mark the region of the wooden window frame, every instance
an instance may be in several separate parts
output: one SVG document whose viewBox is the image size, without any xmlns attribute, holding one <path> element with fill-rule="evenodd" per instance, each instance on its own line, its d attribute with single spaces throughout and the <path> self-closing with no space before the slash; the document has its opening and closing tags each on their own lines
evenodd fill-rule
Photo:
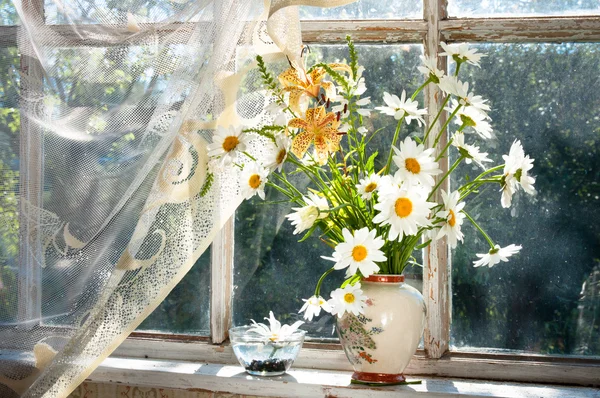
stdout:
<svg viewBox="0 0 600 398">
<path fill-rule="evenodd" d="M 500 354 L 487 351 L 450 350 L 451 295 L 450 252 L 444 239 L 433 243 L 424 254 L 423 289 L 428 308 L 423 350 L 418 351 L 405 373 L 410 374 L 533 382 L 591 385 L 600 385 L 600 359 L 596 357 L 557 356 L 530 354 Z M 357 43 L 405 43 L 422 44 L 426 55 L 437 55 L 441 42 L 527 43 L 534 42 L 554 43 L 559 42 L 600 42 L 600 16 L 488 18 L 450 18 L 447 13 L 447 0 L 424 0 L 423 20 L 310 20 L 301 22 L 303 39 L 306 43 L 323 44 L 343 43 L 349 33 Z M 236 363 L 231 347 L 226 344 L 228 330 L 232 323 L 234 247 L 234 222 L 232 216 L 213 243 L 211 257 L 211 292 L 210 337 L 136 332 L 116 350 L 118 356 L 189 360 L 224 363 Z M 22 117 L 21 128 L 21 157 L 26 150 L 30 160 L 20 172 L 25 181 L 19 195 L 35 205 L 41 204 L 41 195 L 33 189 L 42 187 L 42 151 L 32 158 L 29 149 L 33 146 L 42 148 L 40 134 Z M 297 362 L 297 366 L 317 369 L 350 370 L 350 366 L 338 344 L 307 343 Z M 19 282 L 19 297 L 31 297 L 31 291 L 37 289 L 38 293 L 20 311 L 20 319 L 37 320 L 40 316 L 41 275 L 31 272 Z M 71 46 L 100 46 L 105 44 L 82 38 L 81 31 L 103 29 L 93 25 L 82 25 L 76 36 L 69 27 L 58 25 L 45 25 L 51 30 L 72 42 Z M 22 78 L 22 91 L 42 90 L 41 68 L 34 60 L 21 59 L 21 72 L 30 75 L 26 83 Z M 0 26 L 0 47 L 27 45 L 20 26 Z M 31 242 L 29 223 L 23 220 L 21 234 L 24 244 L 20 256 L 21 263 L 29 269 L 40 269 L 33 265 Z M 436 87 L 428 86 L 425 92 L 425 105 L 430 111 L 428 117 L 429 123 L 441 105 Z M 43 0 L 23 0 L 25 10 L 29 7 L 43 7 Z M 441 56 L 438 67 L 445 68 L 446 60 Z M 443 120 L 438 120 L 437 130 L 443 124 Z M 447 170 L 448 163 L 440 165 Z"/>
</svg>

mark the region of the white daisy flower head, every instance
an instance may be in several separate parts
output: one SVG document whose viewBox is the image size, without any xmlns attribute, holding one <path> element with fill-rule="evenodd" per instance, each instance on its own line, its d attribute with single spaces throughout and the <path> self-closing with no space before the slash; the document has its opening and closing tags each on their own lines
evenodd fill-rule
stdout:
<svg viewBox="0 0 600 398">
<path fill-rule="evenodd" d="M 381 176 L 375 173 L 373 173 L 367 177 L 360 180 L 356 186 L 357 190 L 363 200 L 371 200 L 372 196 L 377 190 L 380 179 L 381 181 Z"/>
<path fill-rule="evenodd" d="M 331 293 L 331 299 L 327 302 L 331 307 L 331 311 L 332 315 L 337 315 L 339 319 L 347 312 L 356 315 L 356 316 L 363 313 L 367 297 L 363 294 L 360 283 L 356 283 L 354 286 L 349 284 L 343 288 L 339 288 Z"/>
<path fill-rule="evenodd" d="M 452 249 L 457 246 L 457 241 L 463 241 L 464 235 L 461 230 L 461 227 L 464 221 L 465 215 L 461 212 L 465 205 L 464 201 L 459 203 L 460 194 L 457 190 L 448 194 L 442 189 L 442 197 L 444 206 L 442 211 L 438 212 L 436 216 L 445 220 L 436 237 L 437 240 L 444 236 L 448 236 L 448 243 Z"/>
<path fill-rule="evenodd" d="M 242 131 L 242 126 L 235 127 L 231 126 L 227 128 L 220 126 L 218 126 L 213 135 L 213 142 L 207 146 L 209 157 L 219 157 L 224 165 L 229 165 L 235 160 L 238 152 L 242 152 L 246 150 L 246 147 L 250 140 L 250 137 Z"/>
<path fill-rule="evenodd" d="M 326 218 L 328 215 L 327 210 L 329 210 L 327 199 L 320 196 L 312 192 L 309 192 L 308 196 L 303 197 L 303 201 L 307 204 L 305 206 L 298 208 L 292 208 L 295 212 L 284 216 L 289 219 L 294 227 L 295 225 L 294 235 L 302 232 L 312 227 L 316 220 Z"/>
<path fill-rule="evenodd" d="M 246 164 L 245 164 L 240 176 L 240 180 L 241 192 L 245 199 L 249 199 L 253 196 L 257 194 L 261 199 L 265 200 L 265 194 L 264 189 L 268 178 L 269 170 L 265 168 L 258 162 L 251 162 Z"/>
<path fill-rule="evenodd" d="M 441 78 L 445 75 L 444 71 L 437 68 L 437 57 L 433 57 L 421 55 L 420 58 L 422 62 L 422 66 L 418 66 L 418 70 L 426 76 L 430 80 L 437 85 L 439 83 Z"/>
<path fill-rule="evenodd" d="M 267 167 L 272 171 L 276 170 L 280 173 L 289 153 L 292 142 L 291 138 L 284 133 L 280 133 L 275 136 L 275 141 L 271 147 L 267 155 L 266 162 Z"/>
<path fill-rule="evenodd" d="M 272 311 L 270 311 L 269 318 L 263 318 L 269 321 L 269 326 L 262 323 L 258 323 L 251 319 L 253 326 L 248 332 L 253 332 L 273 342 L 283 341 L 294 333 L 298 328 L 298 327 L 304 323 L 303 321 L 298 321 L 291 325 L 284 325 L 282 326 L 280 322 L 276 320 Z"/>
<path fill-rule="evenodd" d="M 346 278 L 356 274 L 359 270 L 363 277 L 367 277 L 379 271 L 379 266 L 374 262 L 381 262 L 388 259 L 380 249 L 384 244 L 384 240 L 376 236 L 376 230 L 369 230 L 367 226 L 353 233 L 345 228 L 341 231 L 345 240 L 336 246 L 332 258 L 324 257 L 322 258 L 336 262 L 334 269 L 339 270 L 347 268 Z"/>
<path fill-rule="evenodd" d="M 480 95 L 476 95 L 475 96 L 473 92 L 469 92 L 467 96 L 460 98 L 459 102 L 465 106 L 469 106 L 478 111 L 485 117 L 488 118 L 487 112 L 491 110 L 490 106 L 487 104 L 488 100 L 484 99 Z"/>
<path fill-rule="evenodd" d="M 451 57 L 455 62 L 460 63 L 466 62 L 473 65 L 480 67 L 479 61 L 486 55 L 478 52 L 476 48 L 469 48 L 469 45 L 466 43 L 454 44 L 447 44 L 444 42 L 440 42 L 441 45 L 445 52 L 439 55 L 445 55 Z"/>
<path fill-rule="evenodd" d="M 406 235 L 415 235 L 418 231 L 419 227 L 427 227 L 431 225 L 429 218 L 430 210 L 437 204 L 426 201 L 426 196 L 422 194 L 422 190 L 412 189 L 407 189 L 403 187 L 392 186 L 383 193 L 379 195 L 379 202 L 373 207 L 380 212 L 373 218 L 373 222 L 383 226 L 390 225 L 389 235 L 388 236 L 390 240 L 396 240 L 400 241 Z"/>
<path fill-rule="evenodd" d="M 441 90 L 448 95 L 452 95 L 459 98 L 467 98 L 469 93 L 468 90 L 469 86 L 469 82 L 461 82 L 456 76 L 448 75 L 440 78 L 440 81 L 438 85 Z"/>
<path fill-rule="evenodd" d="M 512 244 L 503 248 L 497 245 L 487 253 L 483 254 L 477 254 L 475 255 L 481 259 L 474 261 L 474 267 L 478 267 L 488 265 L 490 268 L 501 261 L 507 262 L 509 257 L 513 255 L 518 253 L 522 248 L 522 246 Z"/>
<path fill-rule="evenodd" d="M 527 193 L 531 195 L 535 194 L 535 187 L 534 189 L 535 178 L 528 174 L 533 167 L 534 160 L 525 154 L 522 146 L 519 140 L 515 140 L 512 144 L 508 155 L 503 155 L 505 165 L 503 173 L 502 196 L 501 202 L 503 207 L 508 208 L 511 204 L 513 194 L 521 187 Z"/>
<path fill-rule="evenodd" d="M 407 185 L 415 185 L 419 184 L 429 188 L 433 187 L 435 184 L 433 177 L 441 172 L 433 156 L 434 148 L 427 149 L 421 144 L 417 144 L 411 137 L 407 137 L 400 144 L 400 149 L 393 147 L 392 148 L 396 154 L 392 159 L 398 168 L 397 174 L 400 180 L 404 181 Z"/>
<path fill-rule="evenodd" d="M 470 106 L 461 106 L 456 115 L 459 117 L 454 118 L 454 123 L 458 125 L 473 129 L 482 139 L 490 139 L 492 136 L 492 128 L 490 123 L 486 119 L 490 118 L 478 110 Z M 446 108 L 447 112 L 454 113 L 460 104 L 454 99 L 451 102 L 451 106 Z"/>
<path fill-rule="evenodd" d="M 458 131 L 453 138 L 452 145 L 456 147 L 461 155 L 465 157 L 465 161 L 468 165 L 474 162 L 478 165 L 485 170 L 486 168 L 483 162 L 492 162 L 492 160 L 488 158 L 488 153 L 480 152 L 480 148 L 477 146 L 466 144 L 464 141 L 464 133 Z"/>
<path fill-rule="evenodd" d="M 426 107 L 425 109 L 418 109 L 418 102 L 406 97 L 406 92 L 404 89 L 400 97 L 384 92 L 383 99 L 387 106 L 377 107 L 375 109 L 380 111 L 381 113 L 392 116 L 397 120 L 399 120 L 404 117 L 407 124 L 410 124 L 415 119 L 420 127 L 424 122 L 423 117 L 421 117 L 427 113 Z"/>
<path fill-rule="evenodd" d="M 314 295 L 308 299 L 303 299 L 304 303 L 302 307 L 299 312 L 300 313 L 304 312 L 304 319 L 310 322 L 315 316 L 319 316 L 321 309 L 327 312 L 331 312 L 331 307 L 327 301 L 323 297 Z"/>
</svg>

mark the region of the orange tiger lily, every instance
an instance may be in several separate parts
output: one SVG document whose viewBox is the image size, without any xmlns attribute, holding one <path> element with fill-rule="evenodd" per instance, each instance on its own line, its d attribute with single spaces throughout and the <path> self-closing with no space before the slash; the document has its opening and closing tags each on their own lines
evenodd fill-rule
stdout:
<svg viewBox="0 0 600 398">
<path fill-rule="evenodd" d="M 283 92 L 290 92 L 289 102 L 290 108 L 297 113 L 301 113 L 301 102 L 304 96 L 318 98 L 321 88 L 323 88 L 328 98 L 334 97 L 336 93 L 335 86 L 332 82 L 322 80 L 327 73 L 323 67 L 317 67 L 308 73 L 304 67 L 299 65 L 295 62 L 290 62 L 290 67 L 278 76 L 279 80 L 283 87 Z M 345 71 L 351 74 L 351 68 L 345 64 L 328 64 L 334 70 Z"/>
<path fill-rule="evenodd" d="M 311 143 L 314 143 L 315 148 L 316 160 L 320 165 L 324 165 L 327 161 L 330 152 L 338 151 L 341 135 L 335 126 L 339 125 L 336 114 L 330 113 L 326 113 L 324 106 L 318 106 L 320 107 L 307 109 L 305 118 L 294 118 L 288 123 L 288 127 L 302 129 L 303 131 L 298 134 L 293 138 L 291 150 L 294 155 L 301 159 L 308 149 Z"/>
</svg>

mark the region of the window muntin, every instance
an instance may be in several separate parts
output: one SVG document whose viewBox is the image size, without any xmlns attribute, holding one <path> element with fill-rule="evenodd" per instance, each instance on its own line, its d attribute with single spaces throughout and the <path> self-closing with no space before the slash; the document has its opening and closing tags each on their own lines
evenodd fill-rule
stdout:
<svg viewBox="0 0 600 398">
<path fill-rule="evenodd" d="M 574 16 L 581 15 L 600 15 L 600 3 L 596 0 L 551 0 L 553 1 L 521 0 L 448 0 L 448 12 L 451 17 L 494 17 L 517 16 L 539 16 L 546 15 L 563 16 L 570 15 Z"/>
<path fill-rule="evenodd" d="M 389 1 L 373 0 L 359 0 L 354 3 L 339 7 L 330 8 L 310 7 L 300 7 L 300 17 L 305 20 L 312 19 L 328 19 L 341 20 L 364 19 L 421 19 L 423 15 L 423 6 L 422 2 L 416 2 L 412 0 L 393 0 Z"/>
<path fill-rule="evenodd" d="M 468 136 L 467 141 L 475 141 L 498 162 L 501 154 L 507 154 L 515 135 L 521 140 L 526 153 L 535 159 L 533 173 L 536 177 L 537 196 L 515 195 L 511 209 L 500 209 L 500 192 L 497 186 L 491 186 L 474 199 L 471 213 L 499 245 L 522 244 L 523 248 L 519 254 L 489 269 L 474 269 L 471 264 L 476 254 L 488 251 L 487 244 L 470 225 L 465 225 L 465 243 L 454 250 L 452 263 L 453 321 L 451 331 L 453 344 L 460 348 L 493 348 L 552 354 L 600 355 L 600 248 L 598 244 L 600 237 L 600 164 L 600 81 L 596 78 L 600 57 L 599 44 L 514 44 L 476 45 L 479 51 L 487 53 L 480 68 L 466 68 L 475 92 L 490 100 L 496 139 L 484 142 Z M 457 175 L 478 173 L 466 164 Z"/>
<path fill-rule="evenodd" d="M 329 261 L 321 259 L 322 255 L 331 256 L 332 250 L 318 239 L 318 231 L 306 241 L 298 243 L 304 234 L 293 235 L 294 228 L 284 216 L 292 212 L 291 207 L 298 207 L 289 203 L 274 205 L 266 204 L 257 197 L 240 205 L 236 213 L 233 321 L 235 325 L 249 324 L 249 319 L 261 320 L 271 310 L 288 324 L 303 317 L 297 311 L 304 305 L 301 299 L 313 296 L 316 283 L 321 274 L 334 264 Z M 399 95 L 404 88 L 410 94 L 423 82 L 423 78 L 416 68 L 419 64 L 423 46 L 417 45 L 357 45 L 360 64 L 364 65 L 367 91 L 362 97 L 370 96 L 373 101 L 370 108 L 380 105 L 384 90 Z M 382 148 L 376 162 L 376 168 L 380 169 L 385 161 L 385 148 L 389 146 L 396 124 L 395 120 L 373 111 L 372 126 L 368 126 L 370 133 L 384 127 L 371 142 L 370 148 Z M 337 338 L 334 332 L 335 321 L 330 315 L 322 313 L 320 317 L 303 325 L 309 336 L 317 338 Z M 347 58 L 347 47 L 338 45 L 315 45 L 311 47 L 310 61 L 317 59 L 329 62 Z M 322 296 L 329 300 L 329 293 L 343 281 L 344 272 L 340 271 L 329 276 L 322 288 Z M 421 288 L 422 269 L 409 267 L 406 272 L 409 283 Z M 267 189 L 266 202 L 283 200 L 274 189 Z M 308 182 L 298 175 L 296 179 L 296 187 L 302 192 L 307 192 Z M 403 126 L 404 135 L 418 130 L 415 121 L 410 127 Z M 422 95 L 419 99 L 422 107 Z"/>
</svg>

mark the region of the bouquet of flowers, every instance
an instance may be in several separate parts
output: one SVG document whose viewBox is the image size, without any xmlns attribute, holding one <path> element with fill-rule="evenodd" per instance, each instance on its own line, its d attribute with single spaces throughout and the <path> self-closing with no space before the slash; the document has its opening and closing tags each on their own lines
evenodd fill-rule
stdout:
<svg viewBox="0 0 600 398">
<path fill-rule="evenodd" d="M 303 56 L 300 63 L 290 61 L 289 68 L 275 78 L 261 58 L 257 58 L 259 71 L 272 100 L 269 110 L 277 115 L 273 124 L 253 129 L 218 129 L 208 149 L 214 165 L 231 165 L 240 168 L 240 186 L 246 200 L 257 194 L 263 199 L 266 185 L 277 190 L 297 206 L 287 217 L 295 228 L 294 234 L 304 233 L 302 241 L 319 230 L 320 238 L 333 249 L 331 257 L 323 257 L 333 265 L 319 279 L 313 296 L 307 299 L 300 311 L 308 321 L 324 310 L 340 317 L 346 312 L 361 314 L 367 299 L 360 288 L 360 280 L 374 274 L 401 274 L 407 265 L 416 263 L 414 251 L 424 248 L 433 240 L 445 237 L 452 249 L 465 238 L 461 230 L 466 219 L 481 233 L 491 247 L 474 262 L 475 267 L 492 266 L 519 252 L 521 246 L 512 244 L 500 248 L 467 212 L 467 202 L 484 184 L 496 184 L 501 194 L 500 202 L 503 207 L 510 207 L 512 197 L 519 189 L 534 195 L 533 159 L 526 155 L 519 140 L 515 140 L 501 165 L 491 166 L 492 160 L 473 142 L 492 138 L 488 101 L 469 90 L 469 83 L 459 80 L 459 72 L 465 64 L 477 66 L 484 55 L 464 44 L 442 44 L 446 56 L 456 64 L 452 76 L 438 69 L 437 59 L 423 56 L 419 71 L 425 75 L 425 81 L 409 98 L 404 90 L 400 96 L 384 92 L 382 105 L 370 110 L 371 98 L 364 96 L 366 84 L 353 42 L 348 37 L 349 63 L 320 63 L 307 67 Z M 370 140 L 382 131 L 369 131 L 364 122 L 375 110 L 398 121 L 386 155 L 369 148 Z M 427 112 L 416 100 L 418 93 L 428 85 L 436 85 L 445 96 L 443 106 L 428 127 L 423 118 Z M 476 164 L 482 169 L 481 174 L 448 193 L 440 188 L 462 162 Z M 321 295 L 320 288 L 325 277 L 336 270 L 345 270 L 345 281 L 326 301 Z M 303 173 L 311 180 L 309 192 L 300 192 L 287 176 L 293 173 Z M 403 137 L 402 127 L 413 123 L 418 125 L 421 133 Z M 257 141 L 265 149 L 260 157 L 248 149 Z M 438 131 L 434 127 L 444 111 L 448 111 L 448 118 Z M 450 156 L 455 159 L 449 167 L 440 167 L 440 160 Z M 443 139 L 451 125 L 456 126 L 449 139 Z"/>
</svg>

